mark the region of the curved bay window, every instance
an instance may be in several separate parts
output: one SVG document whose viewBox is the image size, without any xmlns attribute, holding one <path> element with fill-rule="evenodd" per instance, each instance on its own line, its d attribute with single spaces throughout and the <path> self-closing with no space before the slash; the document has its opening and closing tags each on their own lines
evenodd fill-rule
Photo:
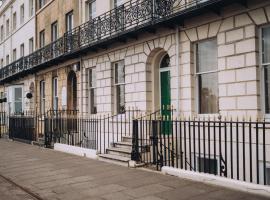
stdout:
<svg viewBox="0 0 270 200">
<path fill-rule="evenodd" d="M 217 43 L 215 39 L 200 42 L 196 44 L 196 72 L 198 103 L 198 112 L 201 114 L 211 114 L 218 113 L 219 110 L 218 105 L 218 82 L 217 47 Z"/>
</svg>

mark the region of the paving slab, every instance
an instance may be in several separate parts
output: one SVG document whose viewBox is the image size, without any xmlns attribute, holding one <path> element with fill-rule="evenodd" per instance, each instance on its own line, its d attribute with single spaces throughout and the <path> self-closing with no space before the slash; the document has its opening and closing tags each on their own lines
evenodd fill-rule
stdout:
<svg viewBox="0 0 270 200">
<path fill-rule="evenodd" d="M 140 169 L 133 169 L 104 162 L 71 155 L 22 143 L 9 141 L 1 139 L 0 142 L 0 176 L 7 177 L 15 183 L 33 194 L 38 195 L 39 199 L 46 200 L 129 200 L 135 199 L 140 200 L 212 200 L 266 200 L 266 197 L 257 196 L 246 193 L 208 185 L 158 173 Z M 15 190 L 11 184 L 3 185 L 0 178 L 0 200 L 11 200 L 15 199 L 26 200 L 36 199 L 23 190 Z"/>
</svg>

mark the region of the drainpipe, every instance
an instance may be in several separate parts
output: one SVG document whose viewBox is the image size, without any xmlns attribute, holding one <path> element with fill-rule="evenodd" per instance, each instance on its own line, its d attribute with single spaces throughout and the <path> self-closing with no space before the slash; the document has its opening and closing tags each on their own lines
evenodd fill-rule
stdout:
<svg viewBox="0 0 270 200">
<path fill-rule="evenodd" d="M 180 53 L 180 39 L 179 41 L 180 36 L 179 32 L 180 30 L 178 26 L 177 26 L 175 31 L 176 31 L 175 35 L 176 39 L 176 59 L 177 75 L 177 103 L 176 107 L 178 116 L 180 116 L 180 57 L 179 59 Z"/>
</svg>

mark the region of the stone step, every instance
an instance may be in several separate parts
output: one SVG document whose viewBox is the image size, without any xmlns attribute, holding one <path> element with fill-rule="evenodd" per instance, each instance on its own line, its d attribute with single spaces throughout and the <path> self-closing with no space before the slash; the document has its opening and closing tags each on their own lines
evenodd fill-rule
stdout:
<svg viewBox="0 0 270 200">
<path fill-rule="evenodd" d="M 130 159 L 126 157 L 110 154 L 100 154 L 98 160 L 111 163 L 123 166 L 129 167 L 129 163 Z"/>
<path fill-rule="evenodd" d="M 116 142 L 115 144 L 114 142 L 114 147 L 119 148 L 123 148 L 127 149 L 132 150 L 132 143 L 128 142 Z"/>
<path fill-rule="evenodd" d="M 131 151 L 130 149 L 122 148 L 111 147 L 107 149 L 106 148 L 106 152 L 107 154 L 116 155 L 129 158 L 130 160 L 131 156 Z"/>
<path fill-rule="evenodd" d="M 132 136 L 122 136 L 122 142 L 125 142 L 132 143 Z"/>
</svg>

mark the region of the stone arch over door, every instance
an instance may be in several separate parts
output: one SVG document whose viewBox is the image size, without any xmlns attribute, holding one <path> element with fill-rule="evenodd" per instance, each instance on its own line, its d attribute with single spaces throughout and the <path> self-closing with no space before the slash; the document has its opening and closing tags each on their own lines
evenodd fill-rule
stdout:
<svg viewBox="0 0 270 200">
<path fill-rule="evenodd" d="M 149 94 L 147 96 L 147 108 L 149 108 L 148 112 L 149 111 L 153 112 L 161 109 L 162 105 L 162 86 L 163 88 L 164 86 L 164 79 L 163 81 L 163 86 L 162 85 L 162 80 L 161 80 L 163 75 L 161 74 L 161 62 L 164 61 L 164 58 L 170 59 L 170 57 L 167 51 L 162 48 L 157 48 L 153 50 L 152 50 L 148 57 L 147 62 L 147 70 L 151 72 L 151 76 L 148 76 L 148 80 L 147 81 L 151 83 L 151 93 L 149 90 Z M 166 77 L 165 80 L 169 81 L 167 83 L 169 84 L 165 84 L 165 87 L 169 88 L 170 88 L 170 77 Z M 170 76 L 170 69 L 168 68 L 165 70 L 166 71 L 162 70 L 164 72 L 169 72 L 165 76 L 169 75 Z M 170 102 L 171 100 L 170 89 L 168 89 L 168 95 L 170 95 L 168 98 L 169 98 Z"/>
<path fill-rule="evenodd" d="M 76 73 L 72 70 L 71 70 L 68 75 L 67 80 L 67 109 L 70 110 L 77 110 L 77 78 Z"/>
</svg>

